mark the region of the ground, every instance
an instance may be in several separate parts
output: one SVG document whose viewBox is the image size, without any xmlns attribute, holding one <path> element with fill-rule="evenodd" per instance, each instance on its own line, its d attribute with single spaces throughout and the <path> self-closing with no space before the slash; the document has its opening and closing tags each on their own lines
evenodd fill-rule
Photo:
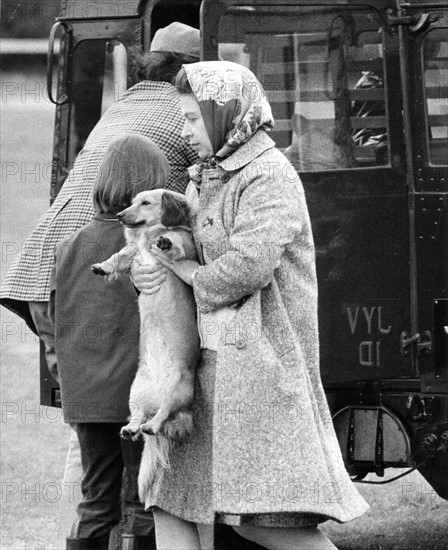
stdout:
<svg viewBox="0 0 448 550">
<path fill-rule="evenodd" d="M 1 429 L 1 447 L 2 527 L 0 548 L 6 550 L 56 550 L 54 543 L 65 457 L 70 430 L 62 421 L 60 410 L 39 407 L 38 344 L 35 337 L 16 316 L 2 308 L 1 396 L 2 406 Z M 48 206 L 53 137 L 54 109 L 46 97 L 43 76 L 5 74 L 2 84 L 1 116 L 2 120 L 2 156 L 1 211 L 2 251 L 1 270 L 2 278 L 40 216 Z M 417 472 L 385 486 L 357 485 L 372 508 L 362 517 L 343 526 L 330 521 L 324 528 L 340 550 L 448 550 L 448 503 L 437 496 L 421 476 Z"/>
</svg>

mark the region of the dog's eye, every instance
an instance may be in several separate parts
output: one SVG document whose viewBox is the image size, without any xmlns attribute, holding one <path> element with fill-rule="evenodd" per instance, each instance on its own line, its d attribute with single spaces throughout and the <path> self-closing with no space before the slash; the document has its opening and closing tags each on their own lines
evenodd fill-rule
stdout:
<svg viewBox="0 0 448 550">
<path fill-rule="evenodd" d="M 151 204 L 149 201 L 145 200 L 141 202 L 141 205 L 146 205 L 144 206 L 149 205 Z"/>
</svg>

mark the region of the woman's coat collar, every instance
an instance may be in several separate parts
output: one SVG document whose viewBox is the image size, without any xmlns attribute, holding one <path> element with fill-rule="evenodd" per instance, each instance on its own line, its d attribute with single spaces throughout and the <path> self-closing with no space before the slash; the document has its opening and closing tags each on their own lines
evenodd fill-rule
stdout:
<svg viewBox="0 0 448 550">
<path fill-rule="evenodd" d="M 241 169 L 263 153 L 271 148 L 275 147 L 275 143 L 267 134 L 264 130 L 259 130 L 251 139 L 240 147 L 231 155 L 221 161 L 217 161 L 217 163 L 221 168 L 227 172 L 231 172 Z"/>
</svg>

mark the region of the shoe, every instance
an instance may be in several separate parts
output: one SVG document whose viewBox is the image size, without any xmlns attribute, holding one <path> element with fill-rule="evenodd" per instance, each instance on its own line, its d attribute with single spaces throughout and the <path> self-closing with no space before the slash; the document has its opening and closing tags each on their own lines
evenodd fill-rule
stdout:
<svg viewBox="0 0 448 550">
<path fill-rule="evenodd" d="M 72 538 L 70 537 L 66 539 L 66 550 L 108 550 L 109 544 L 109 535 L 101 537 L 83 538 Z"/>
<path fill-rule="evenodd" d="M 154 528 L 150 535 L 138 535 L 122 534 L 122 543 L 121 550 L 156 550 L 155 533 Z"/>
<path fill-rule="evenodd" d="M 233 530 L 230 526 L 218 523 L 215 523 L 215 550 L 266 550 L 261 546 L 242 537 Z"/>
</svg>

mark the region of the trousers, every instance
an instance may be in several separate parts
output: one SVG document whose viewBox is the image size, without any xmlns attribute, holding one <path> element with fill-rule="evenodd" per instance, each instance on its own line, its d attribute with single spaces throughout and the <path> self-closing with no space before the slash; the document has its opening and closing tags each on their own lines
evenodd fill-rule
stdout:
<svg viewBox="0 0 448 550">
<path fill-rule="evenodd" d="M 119 432 L 123 424 L 109 423 L 79 423 L 75 425 L 81 451 L 81 461 L 84 474 L 81 484 L 81 490 L 83 497 L 77 508 L 78 518 L 72 529 L 72 536 L 79 538 L 101 537 L 109 534 L 112 529 L 121 521 L 121 490 L 123 467 L 124 467 Z"/>
</svg>

